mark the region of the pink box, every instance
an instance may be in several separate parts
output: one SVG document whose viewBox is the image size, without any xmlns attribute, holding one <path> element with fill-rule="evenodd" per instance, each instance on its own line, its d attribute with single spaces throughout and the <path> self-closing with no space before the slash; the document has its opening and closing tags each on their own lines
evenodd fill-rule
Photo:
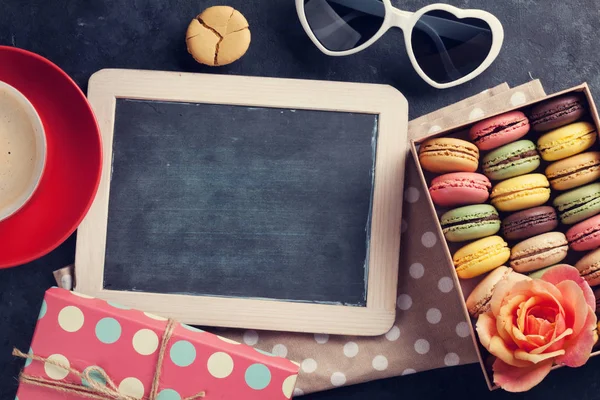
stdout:
<svg viewBox="0 0 600 400">
<path fill-rule="evenodd" d="M 39 357 L 53 359 L 82 372 L 88 367 L 95 366 L 102 368 L 122 393 L 137 398 L 148 399 L 158 359 L 160 343 L 167 324 L 167 319 L 58 288 L 52 288 L 46 292 L 29 352 Z M 180 323 L 176 323 L 171 337 L 167 344 L 159 383 L 158 400 L 180 400 L 204 391 L 208 400 L 226 399 L 265 400 L 291 399 L 299 368 L 296 363 Z M 41 361 L 27 359 L 23 374 L 47 379 L 53 382 L 66 382 L 81 385 L 81 378 L 66 370 Z M 18 400 L 80 400 L 82 397 L 22 382 L 17 393 Z"/>
</svg>

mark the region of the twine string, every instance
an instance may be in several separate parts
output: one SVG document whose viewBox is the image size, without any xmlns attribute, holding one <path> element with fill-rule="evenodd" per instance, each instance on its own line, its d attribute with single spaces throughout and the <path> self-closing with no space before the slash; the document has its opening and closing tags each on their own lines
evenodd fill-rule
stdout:
<svg viewBox="0 0 600 400">
<path fill-rule="evenodd" d="M 26 354 L 15 348 L 11 354 L 16 357 L 49 364 L 63 369 L 76 376 L 81 380 L 82 384 L 76 384 L 63 381 L 52 380 L 37 376 L 31 375 L 21 372 L 19 380 L 22 383 L 45 388 L 64 393 L 74 395 L 85 398 L 99 400 L 140 400 L 139 398 L 124 394 L 120 392 L 117 386 L 111 378 L 102 368 L 95 366 L 89 367 L 82 372 L 74 368 L 66 366 L 58 361 L 30 354 Z M 150 392 L 148 397 L 143 397 L 144 400 L 156 400 L 158 396 L 159 383 L 162 371 L 162 367 L 168 343 L 173 333 L 175 325 L 175 321 L 170 319 L 163 334 L 154 375 Z M 192 396 L 181 399 L 183 400 L 197 400 L 206 397 L 206 391 L 202 391 Z"/>
</svg>

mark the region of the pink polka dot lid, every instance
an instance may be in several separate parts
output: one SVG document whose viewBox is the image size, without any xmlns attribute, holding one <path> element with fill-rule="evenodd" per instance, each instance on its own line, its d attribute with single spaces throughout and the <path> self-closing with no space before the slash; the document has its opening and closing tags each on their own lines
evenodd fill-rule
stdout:
<svg viewBox="0 0 600 400">
<path fill-rule="evenodd" d="M 82 372 L 91 367 L 101 368 L 114 383 L 119 393 L 138 399 L 148 399 L 160 350 L 160 345 L 167 323 L 167 319 L 109 302 L 57 288 L 46 291 L 29 353 Z M 299 365 L 288 360 L 212 334 L 184 324 L 176 323 L 164 355 L 157 400 L 181 400 L 204 391 L 207 399 L 290 399 L 294 391 Z M 65 369 L 48 362 L 26 359 L 23 374 L 56 382 L 65 382 L 90 388 L 90 383 Z M 49 400 L 78 400 L 82 397 L 22 382 L 17 393 L 18 400 L 44 399 Z M 95 371 L 88 376 L 106 386 L 103 375 Z"/>
</svg>

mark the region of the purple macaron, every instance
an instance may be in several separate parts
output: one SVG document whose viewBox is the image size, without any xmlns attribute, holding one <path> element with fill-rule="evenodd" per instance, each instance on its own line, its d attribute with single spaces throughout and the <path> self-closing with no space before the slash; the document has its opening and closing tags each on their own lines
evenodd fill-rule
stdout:
<svg viewBox="0 0 600 400">
<path fill-rule="evenodd" d="M 582 117 L 586 111 L 586 103 L 582 96 L 574 94 L 569 94 L 551 99 L 532 108 L 529 118 L 532 129 L 538 132 L 543 132 L 558 128 L 576 121 Z"/>
<path fill-rule="evenodd" d="M 507 240 L 521 240 L 554 230 L 558 225 L 558 218 L 556 212 L 553 207 L 547 206 L 542 206 L 524 210 L 510 215 L 502 221 L 502 233 Z"/>
</svg>

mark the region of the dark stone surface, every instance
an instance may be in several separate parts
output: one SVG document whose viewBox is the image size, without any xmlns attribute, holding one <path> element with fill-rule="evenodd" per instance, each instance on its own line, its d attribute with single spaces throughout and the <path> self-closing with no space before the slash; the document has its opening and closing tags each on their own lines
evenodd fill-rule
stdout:
<svg viewBox="0 0 600 400">
<path fill-rule="evenodd" d="M 188 21 L 205 7 L 221 3 L 216 1 L 150 0 L 3 0 L 0 5 L 0 44 L 15 45 L 44 55 L 62 67 L 85 91 L 89 76 L 97 70 L 108 67 L 208 72 L 251 75 L 387 83 L 401 90 L 409 100 L 411 117 L 421 115 L 505 81 L 515 86 L 532 78 L 541 78 L 548 94 L 587 81 L 595 94 L 600 88 L 600 46 L 597 33 L 600 16 L 598 0 L 465 0 L 448 2 L 461 7 L 483 8 L 497 15 L 504 24 L 506 37 L 503 50 L 494 65 L 479 78 L 460 87 L 442 91 L 435 90 L 420 80 L 408 61 L 401 32 L 391 31 L 372 47 L 352 57 L 331 58 L 321 54 L 306 37 L 298 22 L 292 0 L 230 0 L 230 4 L 239 9 L 247 16 L 253 36 L 249 52 L 243 59 L 231 66 L 215 69 L 197 65 L 187 53 L 183 40 Z M 580 369 L 563 368 L 526 395 L 510 395 L 499 391 L 489 394 L 478 365 L 445 369 L 390 379 L 308 396 L 308 400 L 373 398 L 380 400 L 404 398 L 471 398 L 584 399 L 600 399 L 600 358 L 596 358 Z M 0 272 L 0 399 L 12 399 L 16 389 L 16 378 L 21 362 L 12 360 L 9 350 L 14 346 L 27 350 L 44 291 L 54 283 L 51 271 L 73 261 L 75 240 L 71 238 L 56 251 L 28 265 Z M 425 0 L 406 0 L 401 2 L 403 10 L 415 10 L 429 3 Z"/>
</svg>

